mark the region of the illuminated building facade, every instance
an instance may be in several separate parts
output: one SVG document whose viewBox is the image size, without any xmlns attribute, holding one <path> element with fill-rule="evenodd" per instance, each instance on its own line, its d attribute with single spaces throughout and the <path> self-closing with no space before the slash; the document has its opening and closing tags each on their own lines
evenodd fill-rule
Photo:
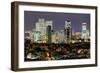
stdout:
<svg viewBox="0 0 100 73">
<path fill-rule="evenodd" d="M 33 31 L 32 34 L 33 42 L 38 42 L 39 43 L 41 39 L 40 38 L 40 32 L 38 31 Z"/>
<path fill-rule="evenodd" d="M 52 35 L 51 37 L 52 33 L 51 26 L 49 24 L 47 27 L 47 39 L 48 37 L 47 42 L 49 44 L 51 44 L 52 40 Z"/>
<path fill-rule="evenodd" d="M 71 21 L 70 20 L 66 20 L 68 21 L 65 21 L 65 28 L 64 32 L 65 38 L 65 43 L 71 44 L 69 43 L 71 43 L 72 35 L 71 25 Z"/>
<path fill-rule="evenodd" d="M 52 32 L 52 36 L 51 34 L 52 39 L 52 43 L 56 43 L 56 39 L 57 39 L 55 32 Z"/>
<path fill-rule="evenodd" d="M 55 32 L 55 38 L 56 36 L 55 41 L 54 43 L 64 43 L 64 30 L 60 30 Z"/>
<path fill-rule="evenodd" d="M 82 31 L 72 32 L 71 21 L 69 20 L 65 21 L 65 25 L 63 29 L 59 30 L 53 31 L 53 21 L 51 20 L 46 20 L 43 18 L 39 18 L 37 22 L 35 23 L 35 27 L 31 32 L 29 31 L 25 32 L 25 38 L 29 38 L 30 39 L 34 42 L 39 43 L 64 43 L 69 44 L 73 42 L 81 42 L 83 40 L 86 42 L 90 40 L 87 40 L 91 38 L 90 37 L 89 30 L 87 30 L 87 25 L 86 27 L 87 23 L 83 22 L 85 23 L 82 23 Z"/>
<path fill-rule="evenodd" d="M 81 38 L 86 42 L 87 42 L 90 36 L 89 34 L 89 30 L 87 28 L 87 23 L 83 22 L 85 23 L 82 23 L 82 34 Z"/>
<path fill-rule="evenodd" d="M 47 27 L 50 26 L 50 29 L 53 30 L 53 24 L 52 26 L 53 22 L 53 21 L 50 20 L 48 21 L 43 18 L 39 18 L 38 20 L 39 21 L 35 23 L 35 32 L 40 32 L 38 34 L 36 33 L 33 35 L 42 42 L 40 43 L 44 43 L 48 42 L 48 32 Z M 49 34 L 51 33 L 50 31 Z M 52 38 L 51 37 L 51 39 L 52 39 Z M 50 39 L 49 38 L 49 40 L 50 40 Z"/>
<path fill-rule="evenodd" d="M 73 32 L 72 35 L 72 43 L 81 42 L 81 32 Z"/>
</svg>

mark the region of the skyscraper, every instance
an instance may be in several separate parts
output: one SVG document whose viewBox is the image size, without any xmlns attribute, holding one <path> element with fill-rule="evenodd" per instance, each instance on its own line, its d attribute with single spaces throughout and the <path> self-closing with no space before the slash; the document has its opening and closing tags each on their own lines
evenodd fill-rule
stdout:
<svg viewBox="0 0 100 73">
<path fill-rule="evenodd" d="M 49 20 L 45 22 L 46 26 L 51 26 L 51 30 L 53 30 L 53 21 L 51 20 Z"/>
<path fill-rule="evenodd" d="M 64 36 L 64 30 L 60 30 L 55 32 L 55 38 L 56 36 L 55 40 L 57 40 L 53 43 L 64 43 L 64 39 L 65 41 Z"/>
<path fill-rule="evenodd" d="M 72 31 L 71 26 L 71 22 L 72 21 L 68 20 L 66 21 L 65 22 L 65 28 L 64 33 L 65 31 L 64 35 L 65 33 L 65 43 L 71 44 L 69 43 L 71 43 Z"/>
<path fill-rule="evenodd" d="M 45 35 L 46 33 L 46 29 L 45 31 L 46 27 L 46 26 L 44 18 L 40 18 L 38 21 L 39 25 L 39 28 L 42 35 Z"/>
<path fill-rule="evenodd" d="M 49 24 L 47 27 L 47 38 L 48 38 L 47 42 L 49 45 L 52 41 L 50 40 L 52 39 L 51 34 L 52 34 L 51 27 Z"/>
<path fill-rule="evenodd" d="M 87 23 L 83 22 L 85 23 L 82 23 L 82 33 L 81 38 L 84 39 L 85 43 L 89 38 L 89 30 L 87 28 Z"/>
<path fill-rule="evenodd" d="M 47 36 L 47 42 L 50 44 L 52 41 L 52 36 L 53 24 L 52 26 L 53 22 L 54 21 L 48 20 L 50 21 L 45 21 L 46 26 L 47 30 L 46 28 L 47 34 L 46 33 Z"/>
<path fill-rule="evenodd" d="M 47 27 L 50 26 L 50 34 L 52 29 L 53 31 L 53 24 L 52 26 L 53 22 L 54 21 L 48 20 L 48 21 L 43 18 L 39 18 L 38 20 L 39 21 L 35 23 L 35 30 L 41 33 L 38 35 L 36 34 L 37 37 L 40 37 L 40 40 L 46 43 L 48 38 L 48 33 L 47 33 L 49 28 Z M 48 28 L 48 29 L 47 30 L 47 28 Z"/>
</svg>

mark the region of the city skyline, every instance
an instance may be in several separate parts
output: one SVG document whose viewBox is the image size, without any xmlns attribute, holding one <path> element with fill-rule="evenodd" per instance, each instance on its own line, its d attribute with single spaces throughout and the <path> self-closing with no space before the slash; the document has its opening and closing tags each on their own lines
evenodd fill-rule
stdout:
<svg viewBox="0 0 100 73">
<path fill-rule="evenodd" d="M 71 22 L 72 32 L 80 32 L 82 28 L 82 23 L 85 22 L 87 23 L 87 28 L 90 32 L 90 14 L 86 14 L 72 13 L 60 13 L 56 12 L 58 13 L 54 12 L 46 12 L 32 11 L 24 11 L 24 29 L 25 31 L 29 31 L 33 29 L 35 29 L 35 24 L 38 20 L 40 18 L 44 18 L 45 20 L 49 20 L 53 21 L 53 25 L 54 31 L 56 31 L 64 29 L 65 22 L 66 20 L 70 20 Z"/>
<path fill-rule="evenodd" d="M 57 60 L 74 59 L 85 59 L 90 58 L 90 25 L 90 16 L 89 14 L 69 13 L 65 13 L 47 12 L 25 11 L 24 16 L 24 31 L 25 51 L 24 53 L 25 55 L 24 61 L 42 61 Z"/>
</svg>

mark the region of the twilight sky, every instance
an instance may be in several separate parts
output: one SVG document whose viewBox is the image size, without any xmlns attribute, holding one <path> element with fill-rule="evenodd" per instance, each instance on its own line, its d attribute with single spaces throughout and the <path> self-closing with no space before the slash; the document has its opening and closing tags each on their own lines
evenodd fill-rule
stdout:
<svg viewBox="0 0 100 73">
<path fill-rule="evenodd" d="M 54 31 L 59 30 L 63 30 L 64 28 L 65 22 L 66 20 L 70 20 L 71 22 L 72 31 L 75 32 L 81 32 L 82 26 L 82 22 L 86 22 L 87 24 L 87 29 L 90 30 L 90 14 L 86 14 L 76 13 L 67 13 L 53 12 L 46 12 L 32 11 L 24 11 L 24 29 L 25 31 L 29 30 L 33 30 L 31 29 L 35 28 L 35 23 L 38 22 L 39 17 L 40 18 L 44 18 L 46 20 L 52 20 L 53 22 L 53 27 Z"/>
</svg>

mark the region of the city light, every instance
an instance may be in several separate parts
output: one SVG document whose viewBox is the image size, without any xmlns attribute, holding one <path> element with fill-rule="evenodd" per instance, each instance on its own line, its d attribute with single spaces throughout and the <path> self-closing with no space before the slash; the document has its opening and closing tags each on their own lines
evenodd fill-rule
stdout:
<svg viewBox="0 0 100 73">
<path fill-rule="evenodd" d="M 87 28 L 87 23 L 85 22 L 82 23 L 82 31 L 76 32 L 72 32 L 73 27 L 72 29 L 71 25 L 71 21 L 70 20 L 66 20 L 65 22 L 65 26 L 62 30 L 56 31 L 54 31 L 53 26 L 54 28 L 53 24 L 53 20 L 48 20 L 48 21 L 43 18 L 39 18 L 38 20 L 39 21 L 35 23 L 35 28 L 32 28 L 35 30 L 33 30 L 29 32 L 30 31 L 26 31 L 24 32 L 30 35 L 25 35 L 25 38 L 29 38 L 29 36 L 31 40 L 36 43 L 47 43 L 49 39 L 50 40 L 52 41 L 49 43 L 67 43 L 71 44 L 69 43 L 81 42 L 83 39 L 85 42 L 89 42 L 90 36 L 89 30 Z M 48 26 L 50 26 L 50 30 L 48 32 Z M 51 38 L 48 38 L 48 36 L 51 36 Z"/>
<path fill-rule="evenodd" d="M 72 31 L 73 28 L 72 27 L 71 20 L 66 20 L 64 25 L 63 29 L 59 30 L 54 30 L 53 20 L 46 20 L 43 18 L 39 18 L 37 22 L 35 22 L 35 26 L 32 30 L 28 31 L 25 31 L 25 61 L 29 61 L 42 60 L 59 60 L 64 59 L 62 60 L 67 59 L 75 59 L 79 58 L 77 59 L 86 58 L 90 58 L 90 34 L 88 29 L 87 28 L 87 24 L 88 23 L 84 22 L 80 25 L 83 25 L 81 26 L 82 30 L 81 31 L 73 32 Z"/>
</svg>

